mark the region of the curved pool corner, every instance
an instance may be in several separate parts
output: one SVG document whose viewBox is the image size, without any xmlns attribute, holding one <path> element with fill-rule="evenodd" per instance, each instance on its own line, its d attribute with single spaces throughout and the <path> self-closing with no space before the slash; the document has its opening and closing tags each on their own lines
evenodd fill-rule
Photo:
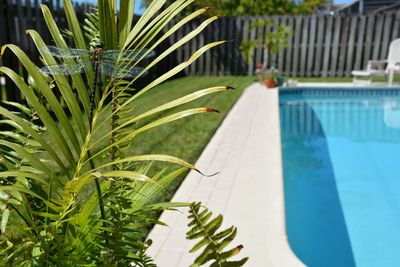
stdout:
<svg viewBox="0 0 400 267">
<path fill-rule="evenodd" d="M 398 156 L 400 149 L 400 88 L 383 86 L 367 87 L 324 87 L 302 87 L 288 88 L 280 90 L 279 103 L 283 174 L 287 239 L 295 254 L 308 266 L 334 267 L 339 266 L 361 266 L 365 267 L 382 266 L 400 266 L 400 256 L 397 252 L 400 242 L 399 218 L 400 196 L 397 192 L 400 188 Z"/>
<path fill-rule="evenodd" d="M 245 266 L 256 267 L 270 266 L 277 267 L 290 267 L 305 266 L 296 256 L 291 249 L 288 242 L 285 224 L 285 211 L 281 147 L 278 90 L 269 90 L 258 84 L 253 84 L 245 90 L 243 94 L 229 113 L 195 164 L 200 169 L 208 173 L 220 172 L 214 178 L 207 178 L 194 171 L 190 172 L 172 199 L 173 202 L 183 202 L 200 201 L 216 214 L 221 212 L 224 216 L 224 227 L 235 225 L 238 231 L 233 245 L 243 244 L 244 249 L 234 258 L 250 257 Z M 193 244 L 185 238 L 187 219 L 185 213 L 173 212 L 164 212 L 159 219 L 170 226 L 168 227 L 156 225 L 148 237 L 156 242 L 149 249 L 149 255 L 154 257 L 158 266 L 163 267 L 175 266 L 180 267 L 188 266 L 195 260 L 195 255 L 186 253 Z"/>
</svg>

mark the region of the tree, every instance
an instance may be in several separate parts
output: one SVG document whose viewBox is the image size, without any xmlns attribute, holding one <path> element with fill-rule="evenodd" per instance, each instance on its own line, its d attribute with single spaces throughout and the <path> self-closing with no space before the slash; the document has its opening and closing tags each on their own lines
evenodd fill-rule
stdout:
<svg viewBox="0 0 400 267">
<path fill-rule="evenodd" d="M 187 9 L 186 12 L 192 12 L 200 7 L 207 6 L 212 9 L 205 15 L 211 16 L 215 15 L 228 16 L 257 15 L 272 15 L 295 14 L 309 14 L 313 12 L 315 8 L 323 4 L 324 0 L 305 0 L 300 3 L 295 3 L 291 0 L 198 0 L 192 5 L 191 9 Z M 154 0 L 145 0 L 143 5 L 148 5 Z M 172 3 L 174 0 L 167 0 L 167 4 Z"/>
</svg>

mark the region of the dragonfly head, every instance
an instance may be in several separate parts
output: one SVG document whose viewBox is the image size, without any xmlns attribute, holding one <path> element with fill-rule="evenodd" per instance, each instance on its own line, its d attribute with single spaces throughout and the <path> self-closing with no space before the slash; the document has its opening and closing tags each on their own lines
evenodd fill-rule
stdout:
<svg viewBox="0 0 400 267">
<path fill-rule="evenodd" d="M 101 59 L 101 56 L 103 48 L 103 44 L 101 43 L 96 45 L 93 52 L 92 57 L 93 60 L 98 61 Z"/>
</svg>

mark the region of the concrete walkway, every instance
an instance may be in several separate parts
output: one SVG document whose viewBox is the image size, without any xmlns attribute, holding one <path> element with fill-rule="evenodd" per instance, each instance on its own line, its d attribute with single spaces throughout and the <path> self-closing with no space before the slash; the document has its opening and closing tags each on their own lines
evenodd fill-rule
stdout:
<svg viewBox="0 0 400 267">
<path fill-rule="evenodd" d="M 238 228 L 238 234 L 231 246 L 243 244 L 244 248 L 237 256 L 238 259 L 246 256 L 250 257 L 247 266 L 304 266 L 293 253 L 288 245 L 285 230 L 284 205 L 278 102 L 278 90 L 268 90 L 257 84 L 253 84 L 247 89 L 228 115 L 198 160 L 196 166 L 205 173 L 220 173 L 212 178 L 203 177 L 195 172 L 190 172 L 174 197 L 172 201 L 201 201 L 215 214 L 222 213 L 224 217 L 224 228 L 235 224 Z M 149 236 L 154 242 L 149 251 L 150 255 L 154 257 L 158 266 L 163 267 L 172 267 L 189 266 L 197 256 L 187 253 L 195 242 L 185 240 L 188 220 L 187 213 L 185 209 L 183 212 L 164 212 L 160 219 L 170 227 L 157 226 L 153 229 Z"/>
</svg>

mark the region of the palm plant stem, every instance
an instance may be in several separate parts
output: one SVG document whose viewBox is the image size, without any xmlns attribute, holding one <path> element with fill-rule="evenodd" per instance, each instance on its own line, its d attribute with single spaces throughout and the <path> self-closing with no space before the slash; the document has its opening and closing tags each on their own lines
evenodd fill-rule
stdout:
<svg viewBox="0 0 400 267">
<path fill-rule="evenodd" d="M 112 132 L 111 137 L 111 141 L 112 145 L 116 142 L 117 133 L 113 130 L 118 127 L 118 116 L 116 113 L 116 111 L 118 107 L 118 100 L 116 94 L 116 89 L 114 85 L 112 88 L 112 114 L 111 130 Z M 113 162 L 116 158 L 117 151 L 117 147 L 116 146 L 112 146 L 111 152 L 111 159 Z M 115 166 L 113 165 L 112 167 L 114 171 L 115 170 Z"/>
<path fill-rule="evenodd" d="M 95 61 L 94 66 L 94 76 L 93 87 L 90 94 L 90 105 L 89 126 L 89 132 L 92 133 L 93 124 L 94 102 L 94 98 L 96 90 L 97 84 L 97 80 L 99 65 L 97 61 Z M 98 197 L 100 213 L 103 220 L 103 226 L 105 226 L 105 223 L 106 217 L 103 198 L 100 183 L 99 178 L 95 178 L 95 184 L 96 190 Z M 95 165 L 89 149 L 87 152 L 88 159 L 89 157 L 89 162 L 91 169 L 95 169 Z M 107 239 L 106 237 L 106 241 L 107 243 Z"/>
</svg>

